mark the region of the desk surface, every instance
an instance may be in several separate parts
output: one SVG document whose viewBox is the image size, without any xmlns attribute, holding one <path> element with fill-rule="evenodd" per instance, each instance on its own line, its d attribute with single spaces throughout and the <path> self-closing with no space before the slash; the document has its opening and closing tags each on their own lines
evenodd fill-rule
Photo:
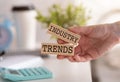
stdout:
<svg viewBox="0 0 120 82">
<path fill-rule="evenodd" d="M 50 58 L 46 58 L 44 59 L 45 61 L 44 66 L 50 70 L 50 72 L 51 70 L 53 74 L 53 78 L 51 79 L 44 79 L 40 80 L 26 81 L 29 82 L 92 82 L 91 77 L 91 73 L 90 64 L 89 62 L 83 63 L 72 63 L 67 60 L 57 60 L 55 56 L 51 56 Z M 0 77 L 0 82 L 9 82 L 11 81 L 4 80 L 1 78 Z M 23 82 L 25 82 L 24 80 Z"/>
</svg>

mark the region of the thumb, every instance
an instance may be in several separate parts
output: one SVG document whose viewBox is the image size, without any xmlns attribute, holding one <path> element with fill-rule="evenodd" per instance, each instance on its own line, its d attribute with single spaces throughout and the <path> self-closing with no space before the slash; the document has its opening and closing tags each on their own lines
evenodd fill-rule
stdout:
<svg viewBox="0 0 120 82">
<path fill-rule="evenodd" d="M 79 27 L 71 27 L 67 30 L 71 30 L 70 31 L 80 35 L 82 35 L 86 34 L 86 35 L 90 33 L 92 30 L 93 29 L 85 26 L 81 26 Z"/>
</svg>

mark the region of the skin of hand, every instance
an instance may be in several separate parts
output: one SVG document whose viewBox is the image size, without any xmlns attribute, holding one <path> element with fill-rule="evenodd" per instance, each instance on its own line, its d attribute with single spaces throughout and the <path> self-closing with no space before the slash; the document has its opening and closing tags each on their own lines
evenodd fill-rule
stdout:
<svg viewBox="0 0 120 82">
<path fill-rule="evenodd" d="M 57 58 L 60 59 L 67 59 L 72 62 L 84 62 L 96 59 L 102 55 L 116 44 L 119 43 L 118 39 L 112 31 L 112 28 L 110 28 L 114 26 L 114 24 L 105 24 L 101 25 L 97 25 L 89 26 L 73 27 L 69 29 L 71 31 L 75 33 L 80 35 L 81 37 L 79 41 L 78 47 L 77 45 L 75 48 L 74 56 L 64 56 L 61 54 L 57 55 Z M 59 44 L 63 44 L 68 43 L 62 40 L 58 39 L 57 41 Z"/>
</svg>

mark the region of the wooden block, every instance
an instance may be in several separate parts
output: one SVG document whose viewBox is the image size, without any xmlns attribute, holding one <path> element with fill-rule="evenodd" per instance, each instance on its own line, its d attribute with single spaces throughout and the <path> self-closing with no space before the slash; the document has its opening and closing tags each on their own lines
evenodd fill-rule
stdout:
<svg viewBox="0 0 120 82">
<path fill-rule="evenodd" d="M 49 26 L 48 33 L 49 33 L 57 37 L 58 38 L 59 38 L 65 41 L 76 45 L 78 42 L 80 38 L 80 35 L 77 34 L 72 32 L 57 25 L 51 23 Z"/>
<path fill-rule="evenodd" d="M 63 55 L 72 56 L 74 55 L 74 45 L 66 44 L 61 44 L 47 43 L 42 43 L 41 53 L 44 54 L 54 54 L 58 55 L 59 54 Z"/>
</svg>

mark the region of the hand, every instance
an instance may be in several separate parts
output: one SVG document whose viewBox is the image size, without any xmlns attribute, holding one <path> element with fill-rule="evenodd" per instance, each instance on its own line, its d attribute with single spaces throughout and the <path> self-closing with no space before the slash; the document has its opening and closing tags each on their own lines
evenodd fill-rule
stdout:
<svg viewBox="0 0 120 82">
<path fill-rule="evenodd" d="M 75 27 L 68 29 L 71 31 L 80 35 L 81 37 L 79 43 L 79 44 L 76 48 L 75 46 L 75 51 L 74 56 L 63 56 L 62 54 L 57 56 L 58 59 L 63 59 L 67 58 L 69 61 L 74 62 L 83 62 L 95 59 L 102 55 L 109 49 L 113 46 L 118 43 L 117 39 L 114 35 L 109 28 L 109 25 L 105 26 L 106 25 L 103 25 L 99 26 L 95 26 L 79 27 Z M 58 39 L 58 43 L 61 44 L 67 43 L 62 40 Z"/>
</svg>

